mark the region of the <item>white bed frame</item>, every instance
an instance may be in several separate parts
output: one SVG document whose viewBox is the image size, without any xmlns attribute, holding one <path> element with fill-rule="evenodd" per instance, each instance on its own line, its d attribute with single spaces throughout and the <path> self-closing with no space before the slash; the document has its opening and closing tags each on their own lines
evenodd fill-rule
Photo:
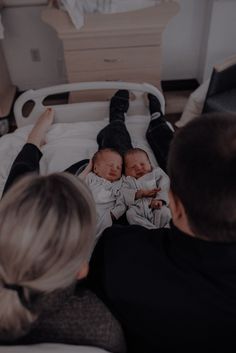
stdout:
<svg viewBox="0 0 236 353">
<path fill-rule="evenodd" d="M 48 96 L 67 92 L 104 89 L 110 90 L 126 89 L 134 94 L 135 99 L 130 101 L 130 106 L 128 111 L 128 115 L 149 115 L 149 111 L 145 103 L 144 93 L 151 93 L 158 97 L 159 101 L 160 101 L 163 115 L 165 111 L 165 102 L 164 97 L 160 90 L 152 85 L 145 83 L 140 84 L 125 82 L 119 82 L 86 82 L 66 84 L 54 86 L 36 90 L 29 90 L 20 95 L 16 101 L 14 107 L 14 111 L 17 127 L 21 127 L 30 124 L 34 124 L 39 116 L 47 107 L 42 103 Z M 109 116 L 109 101 L 103 101 L 101 102 L 89 102 L 75 103 L 56 105 L 50 105 L 55 111 L 55 123 L 69 123 L 81 121 L 90 121 L 101 120 Z M 23 117 L 23 106 L 29 101 L 34 101 L 34 106 L 28 117 Z"/>
</svg>

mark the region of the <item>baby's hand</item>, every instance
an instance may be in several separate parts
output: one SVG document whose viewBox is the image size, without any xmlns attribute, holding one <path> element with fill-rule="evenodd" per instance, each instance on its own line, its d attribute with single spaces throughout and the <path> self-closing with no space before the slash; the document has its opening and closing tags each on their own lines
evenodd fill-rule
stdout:
<svg viewBox="0 0 236 353">
<path fill-rule="evenodd" d="M 160 190 L 160 188 L 155 188 L 150 190 L 142 189 L 139 190 L 140 192 L 139 198 L 148 197 L 156 197 L 156 195 Z"/>
<path fill-rule="evenodd" d="M 160 200 L 153 199 L 152 201 L 151 199 L 150 206 L 148 206 L 152 209 L 159 209 L 163 206 L 163 202 L 164 201 Z"/>
</svg>

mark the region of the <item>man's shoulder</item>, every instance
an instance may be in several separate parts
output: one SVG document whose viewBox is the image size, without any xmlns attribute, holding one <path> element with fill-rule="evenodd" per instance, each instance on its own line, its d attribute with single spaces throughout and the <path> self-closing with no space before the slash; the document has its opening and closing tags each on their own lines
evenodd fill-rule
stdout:
<svg viewBox="0 0 236 353">
<path fill-rule="evenodd" d="M 139 225 L 125 225 L 115 224 L 105 230 L 103 235 L 107 238 L 108 234 L 113 234 L 114 237 L 118 235 L 116 234 L 130 234 L 130 236 L 137 233 L 141 235 L 148 234 L 160 234 L 169 233 L 171 232 L 170 228 L 163 228 L 149 229 Z"/>
<path fill-rule="evenodd" d="M 154 242 L 156 244 L 161 243 L 163 239 L 171 235 L 171 229 L 166 228 L 152 229 L 148 229 L 144 227 L 137 225 L 114 225 L 106 229 L 103 234 L 101 239 L 99 241 L 106 247 L 119 247 L 125 246 L 126 250 L 131 244 L 131 247 L 136 246 L 134 247 L 145 246 L 153 246 Z"/>
<path fill-rule="evenodd" d="M 117 284 L 119 281 L 124 282 L 129 281 L 135 271 L 143 272 L 143 267 L 146 263 L 149 268 L 150 263 L 152 263 L 152 267 L 159 268 L 160 264 L 166 257 L 166 249 L 171 241 L 172 235 L 171 229 L 148 229 L 141 226 L 133 225 L 123 226 L 119 225 L 115 225 L 106 229 L 95 247 L 90 264 L 90 277 L 94 283 L 98 281 L 98 277 L 104 281 L 104 275 L 106 278 L 105 282 L 109 279 L 113 284 L 113 280 L 109 277 L 116 278 Z"/>
</svg>

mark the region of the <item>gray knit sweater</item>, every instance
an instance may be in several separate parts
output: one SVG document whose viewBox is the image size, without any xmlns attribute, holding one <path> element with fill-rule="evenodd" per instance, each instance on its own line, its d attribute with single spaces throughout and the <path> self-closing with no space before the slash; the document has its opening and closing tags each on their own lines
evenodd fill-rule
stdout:
<svg viewBox="0 0 236 353">
<path fill-rule="evenodd" d="M 100 299 L 94 293 L 87 289 L 79 287 L 79 291 L 75 293 L 73 286 L 69 289 L 51 294 L 45 298 L 40 314 L 38 318 L 27 335 L 16 342 L 11 342 L 14 344 L 29 344 L 47 342 L 60 343 L 78 345 L 84 345 L 100 347 L 111 352 L 121 353 L 126 352 L 126 346 L 122 329 L 120 325 Z"/>
</svg>

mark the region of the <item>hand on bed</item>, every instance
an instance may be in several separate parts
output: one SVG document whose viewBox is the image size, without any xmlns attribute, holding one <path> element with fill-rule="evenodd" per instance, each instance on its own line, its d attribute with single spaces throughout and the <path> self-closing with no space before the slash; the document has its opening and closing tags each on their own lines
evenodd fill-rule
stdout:
<svg viewBox="0 0 236 353">
<path fill-rule="evenodd" d="M 88 174 L 92 171 L 93 167 L 92 159 L 90 159 L 88 164 L 85 168 L 79 175 L 79 176 L 81 179 L 85 179 Z"/>
<path fill-rule="evenodd" d="M 151 199 L 150 206 L 148 206 L 152 209 L 159 209 L 163 206 L 163 202 L 164 201 L 160 200 L 153 199 L 152 201 Z"/>
</svg>

